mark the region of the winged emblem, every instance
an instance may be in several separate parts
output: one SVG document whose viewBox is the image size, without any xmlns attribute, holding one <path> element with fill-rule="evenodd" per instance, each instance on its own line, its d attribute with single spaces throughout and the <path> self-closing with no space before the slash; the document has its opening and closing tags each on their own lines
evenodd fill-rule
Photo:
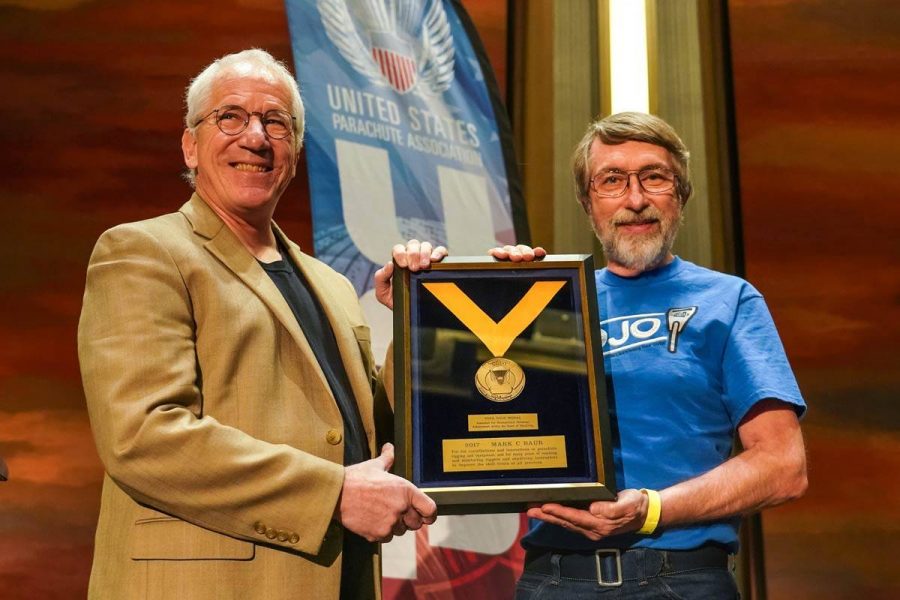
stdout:
<svg viewBox="0 0 900 600">
<path fill-rule="evenodd" d="M 437 95 L 447 90 L 453 81 L 455 51 L 450 27 L 441 0 L 317 0 L 317 6 L 327 36 L 350 65 L 374 85 L 392 88 L 401 94 L 416 92 Z"/>
</svg>

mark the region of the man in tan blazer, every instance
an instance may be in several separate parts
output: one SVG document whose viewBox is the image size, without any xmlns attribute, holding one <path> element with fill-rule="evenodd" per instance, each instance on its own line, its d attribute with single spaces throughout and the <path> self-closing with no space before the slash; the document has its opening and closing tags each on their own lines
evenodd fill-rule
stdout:
<svg viewBox="0 0 900 600">
<path fill-rule="evenodd" d="M 376 458 L 376 412 L 390 410 L 378 389 L 369 336 L 353 287 L 344 277 L 299 250 L 271 221 L 277 201 L 294 175 L 303 132 L 303 109 L 294 77 L 266 52 L 251 50 L 218 59 L 194 79 L 188 90 L 183 152 L 195 193 L 177 213 L 113 228 L 102 235 L 91 258 L 78 337 L 83 383 L 97 448 L 106 469 L 89 596 L 104 599 L 372 598 L 381 594 L 376 544 L 435 520 L 435 504 L 411 483 L 388 473 L 394 452 L 388 444 Z M 446 250 L 414 242 L 394 249 L 398 264 L 417 270 L 444 256 Z M 376 276 L 377 295 L 386 300 L 390 293 L 390 268 Z"/>
</svg>

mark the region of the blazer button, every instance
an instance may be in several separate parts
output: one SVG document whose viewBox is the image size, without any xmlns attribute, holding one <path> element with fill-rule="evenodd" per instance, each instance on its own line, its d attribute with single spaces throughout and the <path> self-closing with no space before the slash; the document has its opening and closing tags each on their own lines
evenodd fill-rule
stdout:
<svg viewBox="0 0 900 600">
<path fill-rule="evenodd" d="M 340 444 L 343 438 L 341 432 L 336 429 L 329 429 L 326 434 L 326 440 L 329 444 L 336 445 Z"/>
<path fill-rule="evenodd" d="M 282 542 L 283 542 L 287 541 L 289 537 L 287 532 L 286 532 L 282 530 L 278 530 L 277 533 L 277 539 Z"/>
<path fill-rule="evenodd" d="M 257 521 L 254 525 L 254 529 L 258 534 L 262 535 L 266 533 L 266 529 L 267 529 L 266 525 L 262 522 L 261 521 Z"/>
<path fill-rule="evenodd" d="M 267 528 L 265 534 L 268 539 L 275 539 L 277 535 L 276 531 L 273 528 L 269 527 L 271 528 Z"/>
<path fill-rule="evenodd" d="M 291 544 L 295 544 L 299 542 L 299 535 L 293 532 L 290 536 L 289 541 Z"/>
</svg>

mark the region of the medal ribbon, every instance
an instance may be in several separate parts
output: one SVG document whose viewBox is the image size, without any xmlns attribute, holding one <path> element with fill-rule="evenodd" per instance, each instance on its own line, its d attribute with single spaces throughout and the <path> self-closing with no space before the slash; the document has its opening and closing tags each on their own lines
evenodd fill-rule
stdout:
<svg viewBox="0 0 900 600">
<path fill-rule="evenodd" d="M 430 292 L 455 316 L 482 341 L 495 357 L 502 357 L 516 338 L 532 323 L 564 285 L 566 281 L 543 281 L 535 283 L 513 308 L 499 322 L 495 322 L 454 283 L 423 283 L 424 287 Z"/>
</svg>

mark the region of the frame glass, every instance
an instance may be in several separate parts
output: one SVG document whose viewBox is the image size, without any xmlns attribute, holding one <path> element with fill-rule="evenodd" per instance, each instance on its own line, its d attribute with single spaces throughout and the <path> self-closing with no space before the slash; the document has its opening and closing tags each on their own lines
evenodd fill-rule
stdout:
<svg viewBox="0 0 900 600">
<path fill-rule="evenodd" d="M 481 257 L 450 257 L 422 272 L 396 271 L 394 285 L 394 317 L 395 473 L 411 481 L 435 500 L 442 515 L 521 511 L 533 503 L 558 502 L 581 507 L 594 500 L 614 500 L 616 491 L 602 354 L 601 350 L 597 299 L 591 255 L 552 255 L 536 262 L 499 262 Z"/>
</svg>

